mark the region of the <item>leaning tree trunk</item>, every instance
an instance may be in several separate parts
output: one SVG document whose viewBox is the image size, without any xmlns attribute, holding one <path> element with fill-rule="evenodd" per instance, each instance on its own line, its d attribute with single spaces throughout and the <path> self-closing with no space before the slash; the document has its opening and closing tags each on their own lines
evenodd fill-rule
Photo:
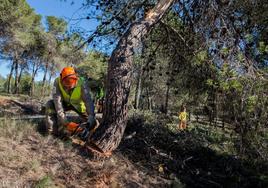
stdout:
<svg viewBox="0 0 268 188">
<path fill-rule="evenodd" d="M 130 90 L 131 80 L 133 65 L 133 58 L 134 48 L 137 48 L 142 42 L 156 23 L 160 20 L 167 11 L 174 1 L 175 0 L 160 0 L 156 6 L 150 11 L 142 21 L 135 23 L 133 23 L 122 37 L 113 52 L 109 61 L 108 70 L 107 84 L 106 97 L 103 122 L 93 135 L 89 143 L 90 146 L 97 148 L 97 150 L 103 153 L 111 152 L 117 148 L 121 140 L 126 126 L 127 120 L 127 106 L 128 98 Z"/>
</svg>

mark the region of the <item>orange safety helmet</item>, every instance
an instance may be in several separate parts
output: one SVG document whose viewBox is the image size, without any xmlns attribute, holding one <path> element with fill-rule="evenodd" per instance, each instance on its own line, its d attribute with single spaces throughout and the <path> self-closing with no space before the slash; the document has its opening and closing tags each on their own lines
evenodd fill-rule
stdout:
<svg viewBox="0 0 268 188">
<path fill-rule="evenodd" d="M 78 77 L 73 67 L 65 67 L 61 72 L 60 77 L 61 75 L 61 81 L 64 87 L 65 86 L 67 88 L 73 88 L 75 87 L 77 83 Z"/>
</svg>

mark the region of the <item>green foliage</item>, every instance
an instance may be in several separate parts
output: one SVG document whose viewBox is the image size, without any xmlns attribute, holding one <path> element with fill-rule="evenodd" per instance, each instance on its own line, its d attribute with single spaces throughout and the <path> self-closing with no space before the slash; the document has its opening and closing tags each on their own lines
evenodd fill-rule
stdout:
<svg viewBox="0 0 268 188">
<path fill-rule="evenodd" d="M 45 188 L 54 187 L 54 184 L 51 177 L 48 175 L 46 175 L 41 178 L 40 179 L 35 186 L 35 188 Z"/>
<path fill-rule="evenodd" d="M 4 87 L 5 91 L 7 91 L 8 83 L 8 79 L 6 79 L 5 78 Z M 14 77 L 11 77 L 11 81 L 10 79 L 11 85 L 14 85 L 15 79 L 14 81 Z M 7 75 L 7 78 L 10 76 L 8 75 Z"/>
<path fill-rule="evenodd" d="M 254 40 L 254 38 L 252 34 L 246 34 L 245 37 L 247 43 L 252 43 Z"/>
<path fill-rule="evenodd" d="M 12 0 L 1 0 L 0 11 L 0 30 L 1 44 L 0 48 L 1 54 L 11 59 L 15 62 L 14 67 L 18 67 L 18 71 L 14 69 L 12 75 L 14 78 L 18 78 L 18 74 L 21 70 L 19 69 L 23 68 L 23 75 L 26 72 L 37 72 L 41 70 L 48 73 L 45 79 L 45 83 L 48 77 L 55 76 L 56 72 L 61 70 L 65 66 L 78 64 L 85 58 L 85 54 L 82 50 L 76 50 L 81 43 L 82 38 L 79 33 L 72 33 L 67 37 L 66 30 L 67 32 L 67 23 L 64 19 L 51 16 L 46 17 L 47 23 L 48 31 L 45 31 L 45 28 L 41 26 L 41 16 L 35 13 L 34 11 L 25 0 L 20 0 L 16 1 Z M 24 93 L 29 87 L 28 81 L 22 79 L 23 83 L 17 84 L 23 87 L 18 89 Z M 11 91 L 16 92 L 19 90 L 12 87 L 16 86 L 12 80 Z M 40 87 L 44 87 L 45 84 L 41 84 Z M 24 76 L 28 77 L 28 75 Z"/>
<path fill-rule="evenodd" d="M 207 82 L 208 86 L 213 87 L 215 84 L 214 80 L 212 79 L 208 79 Z"/>
<path fill-rule="evenodd" d="M 243 62 L 245 59 L 245 58 L 242 52 L 239 52 L 237 55 L 237 59 L 239 62 Z"/>
<path fill-rule="evenodd" d="M 246 100 L 246 108 L 247 112 L 252 113 L 250 112 L 254 112 L 256 106 L 258 101 L 258 97 L 256 96 L 248 96 Z"/>
<path fill-rule="evenodd" d="M 47 16 L 46 19 L 47 21 L 48 31 L 55 35 L 60 35 L 65 33 L 67 28 L 67 23 L 64 19 L 55 17 L 56 16 Z"/>
<path fill-rule="evenodd" d="M 198 52 L 197 57 L 196 55 L 195 63 L 200 64 L 207 60 L 208 56 L 208 54 L 206 50 L 201 50 L 203 51 Z"/>
<path fill-rule="evenodd" d="M 266 46 L 264 42 L 262 41 L 260 42 L 259 43 L 259 48 L 258 48 L 260 52 L 260 53 L 264 53 L 266 48 Z"/>
<path fill-rule="evenodd" d="M 228 55 L 229 51 L 230 50 L 226 47 L 224 47 L 219 51 L 224 55 Z"/>
<path fill-rule="evenodd" d="M 134 110 L 134 109 L 130 111 L 128 117 L 129 115 L 129 118 L 137 119 L 141 119 L 145 124 L 155 124 L 159 123 L 158 120 L 157 115 L 151 111 L 145 110 L 146 111 Z"/>
<path fill-rule="evenodd" d="M 28 73 L 27 73 L 23 75 L 21 79 L 20 90 L 21 93 L 24 94 L 29 94 L 29 92 L 31 88 L 31 75 Z"/>
<path fill-rule="evenodd" d="M 88 53 L 86 58 L 85 58 L 84 62 L 80 63 L 77 68 L 78 72 L 86 77 L 89 77 L 93 79 L 94 80 L 103 80 L 105 76 L 106 76 L 108 63 L 107 62 L 107 57 L 103 54 L 99 52 L 95 51 L 92 51 Z"/>
<path fill-rule="evenodd" d="M 17 43 L 19 43 L 19 44 L 22 48 L 26 48 L 26 47 L 34 44 L 35 42 L 34 38 L 32 34 L 27 32 L 14 31 L 14 36 L 13 36 Z"/>
</svg>

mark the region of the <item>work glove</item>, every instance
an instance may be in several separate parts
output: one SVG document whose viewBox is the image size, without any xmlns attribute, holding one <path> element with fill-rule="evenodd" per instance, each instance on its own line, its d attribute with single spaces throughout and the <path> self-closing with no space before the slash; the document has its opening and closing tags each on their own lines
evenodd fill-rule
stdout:
<svg viewBox="0 0 268 188">
<path fill-rule="evenodd" d="M 87 124 L 89 125 L 87 126 L 89 130 L 90 130 L 94 129 L 97 123 L 95 117 L 96 116 L 90 115 L 88 118 Z"/>
<path fill-rule="evenodd" d="M 72 122 L 68 122 L 70 123 L 65 124 L 66 127 L 69 132 L 73 133 L 74 131 L 79 132 L 81 132 L 83 129 L 79 127 L 79 124 Z"/>
<path fill-rule="evenodd" d="M 86 141 L 91 134 L 92 136 L 92 134 L 95 129 L 97 125 L 97 123 L 95 117 L 96 116 L 90 115 L 88 118 L 88 120 L 86 124 L 86 127 L 77 135 L 79 136 L 81 140 Z"/>
<path fill-rule="evenodd" d="M 59 125 L 66 125 L 68 122 L 66 118 L 64 113 L 62 112 L 61 112 L 57 114 L 57 117 Z"/>
<path fill-rule="evenodd" d="M 79 131 L 78 138 L 79 136 L 82 141 L 86 141 L 88 139 L 90 132 L 87 128 L 84 128 L 80 133 Z"/>
</svg>

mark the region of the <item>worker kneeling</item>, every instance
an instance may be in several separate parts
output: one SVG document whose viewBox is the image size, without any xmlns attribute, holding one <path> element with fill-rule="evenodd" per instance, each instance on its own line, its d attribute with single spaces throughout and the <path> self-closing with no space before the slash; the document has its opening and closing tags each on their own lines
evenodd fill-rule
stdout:
<svg viewBox="0 0 268 188">
<path fill-rule="evenodd" d="M 94 112 L 94 104 L 92 100 L 90 95 L 89 90 L 87 83 L 83 78 L 78 76 L 75 71 L 72 67 L 66 67 L 61 71 L 60 77 L 56 78 L 54 84 L 52 94 L 53 99 L 47 102 L 46 107 L 46 128 L 48 132 L 52 134 L 57 136 L 63 134 L 71 135 L 75 133 L 79 133 L 85 140 L 88 135 L 88 131 L 91 131 L 95 129 L 97 125 Z M 66 117 L 65 112 L 71 110 L 72 110 L 79 114 L 80 117 L 83 122 L 86 122 L 86 126 L 80 128 L 79 124 L 72 122 L 68 122 Z"/>
</svg>

